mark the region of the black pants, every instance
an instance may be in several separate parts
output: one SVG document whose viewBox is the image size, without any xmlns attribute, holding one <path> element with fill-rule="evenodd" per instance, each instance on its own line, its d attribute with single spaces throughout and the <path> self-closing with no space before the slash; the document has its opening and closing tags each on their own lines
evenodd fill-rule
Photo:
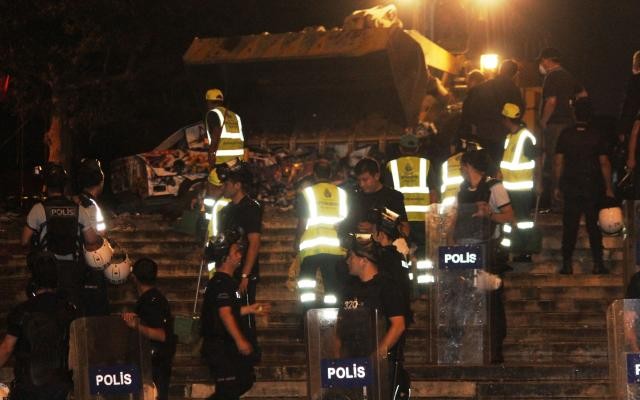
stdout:
<svg viewBox="0 0 640 400">
<path fill-rule="evenodd" d="M 69 392 L 71 391 L 72 387 L 71 382 L 58 385 L 49 385 L 41 387 L 36 387 L 17 384 L 14 384 L 11 390 L 9 398 L 11 400 L 66 400 Z"/>
<path fill-rule="evenodd" d="M 598 203 L 599 197 L 596 196 L 592 197 L 564 195 L 564 202 L 563 225 L 562 248 L 563 262 L 567 263 L 571 262 L 572 256 L 575 248 L 581 215 L 585 214 L 586 224 L 594 265 L 602 265 L 603 261 L 603 255 L 602 234 L 597 224 L 598 220 Z"/>
<path fill-rule="evenodd" d="M 82 299 L 82 294 L 85 277 L 85 264 L 77 261 L 68 261 L 58 260 L 58 292 L 70 302 L 77 306 L 80 311 L 84 314 L 84 305 Z"/>
<path fill-rule="evenodd" d="M 336 296 L 339 304 L 346 281 L 346 268 L 342 268 L 344 265 L 344 257 L 340 255 L 328 254 L 317 254 L 304 257 L 300 270 L 299 279 L 306 279 L 315 280 L 317 269 L 320 269 L 324 284 L 325 294 L 332 294 Z"/>
<path fill-rule="evenodd" d="M 234 342 L 215 341 L 210 343 L 205 342 L 203 348 L 207 348 L 207 359 L 212 377 L 214 377 L 216 387 L 215 392 L 209 399 L 222 400 L 237 400 L 252 387 L 255 380 L 255 376 L 253 368 L 254 359 L 239 354 Z"/>
<path fill-rule="evenodd" d="M 425 259 L 426 255 L 426 240 L 425 221 L 409 221 L 412 242 L 417 246 L 416 253 L 416 257 L 419 261 Z"/>
<path fill-rule="evenodd" d="M 87 267 L 85 274 L 85 278 L 81 294 L 81 298 L 84 308 L 84 316 L 108 316 L 110 311 L 107 288 L 107 283 L 103 271 L 97 270 Z"/>
<path fill-rule="evenodd" d="M 157 389 L 158 395 L 156 400 L 169 400 L 169 391 L 171 376 L 172 367 L 171 363 L 153 360 L 152 361 L 152 373 L 153 381 Z"/>
</svg>

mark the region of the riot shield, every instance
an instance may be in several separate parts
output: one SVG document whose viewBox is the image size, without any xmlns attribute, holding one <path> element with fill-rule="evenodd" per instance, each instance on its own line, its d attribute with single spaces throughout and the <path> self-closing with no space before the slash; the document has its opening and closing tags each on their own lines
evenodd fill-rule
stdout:
<svg viewBox="0 0 640 400">
<path fill-rule="evenodd" d="M 142 337 L 137 329 L 129 328 L 120 316 L 83 317 L 72 322 L 70 330 L 70 366 L 73 370 L 74 390 L 74 399 L 154 400 L 150 353 L 146 340 Z"/>
<path fill-rule="evenodd" d="M 640 399 L 640 299 L 623 299 L 614 301 L 609 307 L 607 313 L 607 321 L 609 352 L 609 370 L 611 385 L 611 394 L 613 399 L 621 400 Z"/>
<path fill-rule="evenodd" d="M 488 297 L 486 289 L 477 283 L 487 264 L 488 251 L 492 234 L 490 219 L 476 216 L 477 210 L 476 204 L 461 204 L 441 210 L 441 221 L 432 235 L 439 236 L 437 254 L 433 256 L 436 263 L 435 305 L 437 360 L 438 364 L 480 365 L 488 361 L 489 356 Z"/>
<path fill-rule="evenodd" d="M 309 310 L 306 315 L 306 326 L 308 365 L 308 399 L 315 400 L 385 400 L 390 398 L 388 358 L 378 357 L 378 344 L 385 331 L 384 323 L 377 313 L 362 307 L 350 310 L 334 308 L 316 309 Z"/>
</svg>

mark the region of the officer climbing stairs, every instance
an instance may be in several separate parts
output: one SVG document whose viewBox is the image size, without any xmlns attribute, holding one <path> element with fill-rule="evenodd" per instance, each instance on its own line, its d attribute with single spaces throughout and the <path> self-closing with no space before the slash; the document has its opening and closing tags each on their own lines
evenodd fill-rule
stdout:
<svg viewBox="0 0 640 400">
<path fill-rule="evenodd" d="M 613 272 L 609 275 L 592 275 L 587 233 L 581 229 L 574 258 L 574 275 L 557 275 L 560 264 L 561 221 L 558 215 L 543 215 L 538 220 L 544 234 L 542 254 L 535 255 L 532 264 L 512 264 L 515 270 L 505 275 L 505 290 L 508 333 L 504 346 L 504 364 L 484 366 L 437 366 L 427 364 L 427 308 L 422 300 L 414 300 L 416 323 L 409 329 L 406 351 L 406 365 L 412 377 L 413 398 L 424 399 L 604 399 L 608 394 L 606 308 L 612 300 L 623 297 L 622 279 L 623 243 L 620 237 L 604 238 L 606 266 Z M 293 240 L 296 223 L 294 214 L 268 208 L 265 213 L 260 263 L 262 276 L 258 288 L 258 300 L 272 302 L 271 315 L 256 318 L 264 360 L 257 369 L 258 381 L 245 399 L 306 399 L 306 358 L 304 345 L 295 340 L 300 310 L 296 293 L 286 287 L 289 267 L 294 256 Z M 112 236 L 135 259 L 144 255 L 155 259 L 160 267 L 158 285 L 170 301 L 174 314 L 189 314 L 199 265 L 199 245 L 189 236 L 171 231 L 171 222 L 157 215 L 122 215 L 112 223 Z M 19 234 L 24 222 L 22 217 L 0 218 L 0 336 L 6 331 L 6 317 L 10 307 L 23 300 L 27 274 L 24 257 L 18 243 Z M 211 393 L 207 368 L 200 362 L 199 353 L 193 346 L 180 345 L 174 363 L 171 393 L 173 399 L 202 398 Z M 133 306 L 136 297 L 132 285 L 110 286 L 109 293 L 115 312 Z M 8 383 L 13 378 L 11 365 L 0 370 L 0 382 Z"/>
</svg>

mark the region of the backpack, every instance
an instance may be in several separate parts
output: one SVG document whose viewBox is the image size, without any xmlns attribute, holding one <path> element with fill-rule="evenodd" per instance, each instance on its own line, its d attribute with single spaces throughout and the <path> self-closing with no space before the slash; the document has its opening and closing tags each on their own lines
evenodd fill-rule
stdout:
<svg viewBox="0 0 640 400">
<path fill-rule="evenodd" d="M 46 222 L 40 226 L 40 233 L 46 224 L 46 232 L 39 243 L 39 247 L 58 255 L 65 255 L 72 254 L 77 256 L 81 247 L 80 238 L 78 234 L 79 220 L 79 206 L 64 196 L 59 196 L 46 199 L 42 204 L 45 210 Z"/>
<path fill-rule="evenodd" d="M 30 347 L 26 365 L 25 376 L 34 386 L 64 382 L 68 379 L 67 357 L 68 353 L 68 340 L 67 327 L 70 320 L 59 313 L 27 312 L 23 320 L 22 328 L 24 336 Z"/>
</svg>

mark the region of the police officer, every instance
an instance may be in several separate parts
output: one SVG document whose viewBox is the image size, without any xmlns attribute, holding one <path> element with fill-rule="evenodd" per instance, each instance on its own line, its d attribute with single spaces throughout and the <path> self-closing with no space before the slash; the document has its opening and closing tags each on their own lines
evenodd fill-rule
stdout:
<svg viewBox="0 0 640 400">
<path fill-rule="evenodd" d="M 54 256 L 45 252 L 31 257 L 29 261 L 35 288 L 35 296 L 20 304 L 11 311 L 8 317 L 7 332 L 0 346 L 0 367 L 4 366 L 11 355 L 15 355 L 13 387 L 10 396 L 10 400 L 65 400 L 72 387 L 71 374 L 68 368 L 68 356 L 69 324 L 79 315 L 74 305 L 60 298 L 56 293 L 58 282 L 58 262 Z"/>
<path fill-rule="evenodd" d="M 477 141 L 477 138 L 472 137 L 468 138 L 459 138 L 451 146 L 451 154 L 447 160 L 441 165 L 440 196 L 439 200 L 442 205 L 446 207 L 453 205 L 456 201 L 457 196 L 460 186 L 464 180 L 462 175 L 460 162 L 463 154 L 467 151 L 479 150 L 481 148 Z"/>
<path fill-rule="evenodd" d="M 536 146 L 536 138 L 522 123 L 520 106 L 512 103 L 505 103 L 502 112 L 503 124 L 509 131 L 505 140 L 503 158 L 500 164 L 502 182 L 509 195 L 515 216 L 516 225 L 506 224 L 502 227 L 505 235 L 501 243 L 502 246 L 516 252 L 531 239 L 530 233 L 535 225 L 531 217 L 534 198 L 534 185 L 541 189 L 541 165 Z M 520 252 L 513 261 L 531 262 L 531 255 L 525 252 Z"/>
<path fill-rule="evenodd" d="M 84 279 L 84 263 L 80 262 L 80 257 L 82 250 L 82 241 L 86 250 L 95 250 L 100 247 L 101 239 L 98 235 L 86 210 L 75 203 L 64 195 L 64 190 L 69 176 L 60 164 L 48 163 L 44 169 L 44 181 L 47 199 L 34 205 L 27 216 L 27 223 L 23 230 L 21 241 L 22 246 L 28 246 L 36 236 L 33 250 L 52 252 L 58 261 L 58 288 L 69 296 L 69 300 L 78 306 L 81 305 L 81 291 Z"/>
<path fill-rule="evenodd" d="M 82 160 L 78 169 L 77 179 L 80 192 L 74 200 L 79 204 L 80 208 L 84 208 L 91 221 L 91 224 L 99 234 L 105 234 L 107 229 L 106 222 L 101 207 L 99 206 L 98 199 L 103 192 L 104 182 L 104 174 L 99 160 L 87 158 Z M 109 304 L 106 280 L 103 271 L 88 267 L 87 266 L 85 274 L 85 279 L 82 292 L 82 300 L 84 307 L 84 314 L 87 316 L 102 315 L 109 315 Z"/>
<path fill-rule="evenodd" d="M 387 322 L 387 330 L 378 344 L 378 357 L 387 358 L 395 368 L 391 368 L 391 379 L 397 375 L 406 376 L 402 367 L 403 357 L 402 350 L 404 339 L 404 334 L 407 324 L 405 316 L 407 312 L 406 304 L 403 300 L 400 289 L 394 281 L 380 272 L 381 251 L 380 246 L 370 236 L 360 238 L 358 234 L 351 242 L 347 261 L 349 273 L 357 278 L 347 290 L 345 297 L 345 308 L 366 307 L 370 310 L 377 310 L 383 315 Z M 400 385 L 392 385 L 392 393 L 400 393 L 397 397 L 392 396 L 389 398 L 406 398 L 409 386 L 407 380 Z"/>
<path fill-rule="evenodd" d="M 172 362 L 176 349 L 176 339 L 173 333 L 173 321 L 169 303 L 166 298 L 155 286 L 158 268 L 157 264 L 149 258 L 143 258 L 136 261 L 132 268 L 131 278 L 135 286 L 139 297 L 135 305 L 133 313 L 123 313 L 122 317 L 127 325 L 131 328 L 138 329 L 141 335 L 149 339 L 151 351 L 152 371 L 153 380 L 158 392 L 157 400 L 167 400 L 171 376 Z M 139 323 L 136 323 L 136 318 L 139 318 Z"/>
<path fill-rule="evenodd" d="M 495 224 L 511 223 L 514 217 L 513 210 L 507 191 L 499 180 L 487 176 L 487 172 L 492 166 L 492 162 L 486 150 L 477 150 L 464 153 L 461 158 L 461 170 L 464 180 L 460 187 L 457 200 L 458 210 L 454 230 L 454 239 L 459 244 L 486 244 L 488 248 L 488 255 L 487 272 L 501 273 L 494 261 L 496 257 L 496 250 L 491 239 L 497 239 Z M 506 319 L 503 298 L 503 287 L 490 293 L 491 357 L 493 363 L 503 362 L 502 347 L 503 340 L 506 336 Z"/>
<path fill-rule="evenodd" d="M 300 293 L 300 300 L 303 305 L 310 305 L 315 303 L 316 272 L 319 267 L 323 278 L 325 291 L 322 303 L 326 306 L 335 306 L 341 297 L 341 283 L 338 277 L 338 268 L 344 263 L 344 251 L 340 245 L 335 225 L 348 216 L 348 203 L 346 191 L 329 182 L 331 175 L 331 167 L 328 160 L 320 159 L 314 165 L 314 184 L 303 189 L 298 198 L 298 226 L 295 246 L 298 251 L 301 265 L 298 286 Z"/>
<path fill-rule="evenodd" d="M 247 194 L 253 178 L 247 164 L 243 162 L 238 162 L 231 167 L 225 177 L 222 188 L 223 197 L 230 199 L 229 203 L 218 212 L 218 221 L 221 232 L 234 228 L 241 228 L 247 245 L 244 250 L 241 268 L 235 270 L 234 277 L 239 283 L 239 292 L 245 299 L 245 304 L 255 303 L 257 283 L 259 279 L 259 266 L 258 257 L 261 241 L 261 232 L 263 211 L 261 205 Z M 255 322 L 253 316 L 247 315 L 245 319 L 250 328 L 251 335 L 254 340 L 256 335 L 255 328 Z"/>
<path fill-rule="evenodd" d="M 394 189 L 403 194 L 404 202 L 411 233 L 410 239 L 416 246 L 415 256 L 418 269 L 424 269 L 428 262 L 426 258 L 425 215 L 429 204 L 437 201 L 437 190 L 430 190 L 433 186 L 431 163 L 428 159 L 418 156 L 419 141 L 415 135 L 407 134 L 400 138 L 400 151 L 401 157 L 388 162 L 387 167 L 391 175 Z"/>
<path fill-rule="evenodd" d="M 243 305 L 237 281 L 233 278 L 235 271 L 243 265 L 243 256 L 246 242 L 241 231 L 233 230 L 225 230 L 214 239 L 208 249 L 217 265 L 215 274 L 207 283 L 201 315 L 203 343 L 202 354 L 209 366 L 216 385 L 216 393 L 208 398 L 229 400 L 237 399 L 251 388 L 255 380 L 253 368 L 255 361 L 254 353 L 255 347 L 250 338 L 247 325 L 243 323 L 242 316 L 252 314 L 260 314 L 268 312 L 270 305 L 258 303 Z"/>
</svg>

